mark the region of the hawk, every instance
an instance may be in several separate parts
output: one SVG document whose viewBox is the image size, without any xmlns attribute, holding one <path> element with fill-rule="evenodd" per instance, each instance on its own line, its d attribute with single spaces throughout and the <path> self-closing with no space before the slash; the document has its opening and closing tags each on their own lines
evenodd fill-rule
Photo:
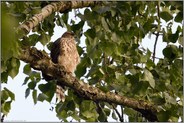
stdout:
<svg viewBox="0 0 184 123">
<path fill-rule="evenodd" d="M 80 62 L 80 57 L 78 53 L 74 36 L 74 33 L 70 32 L 66 32 L 60 37 L 62 38 L 59 38 L 52 44 L 51 49 L 51 58 L 53 63 L 63 66 L 65 68 L 66 72 L 73 73 L 74 75 L 74 70 L 75 72 L 77 66 Z M 64 91 L 65 91 L 63 86 L 57 82 L 56 93 L 57 98 L 63 102 L 64 102 L 65 98 Z M 43 76 L 47 81 L 50 80 L 50 77 L 43 75 Z"/>
</svg>

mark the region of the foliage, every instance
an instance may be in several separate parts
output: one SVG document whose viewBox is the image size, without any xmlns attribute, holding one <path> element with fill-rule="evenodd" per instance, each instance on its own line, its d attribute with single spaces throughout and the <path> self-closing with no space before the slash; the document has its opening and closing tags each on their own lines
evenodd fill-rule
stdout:
<svg viewBox="0 0 184 123">
<path fill-rule="evenodd" d="M 20 61 L 16 58 L 21 45 L 34 46 L 39 42 L 43 45 L 49 44 L 50 39 L 54 32 L 54 26 L 60 26 L 76 33 L 78 43 L 82 43 L 81 37 L 85 35 L 85 47 L 78 46 L 78 50 L 81 57 L 81 63 L 79 64 L 75 73 L 77 78 L 81 79 L 85 78 L 89 84 L 99 88 L 105 92 L 110 91 L 140 100 L 147 100 L 151 102 L 159 108 L 158 114 L 157 114 L 159 121 L 178 121 L 179 118 L 183 119 L 182 111 L 183 107 L 182 62 L 183 45 L 182 38 L 183 40 L 182 26 L 178 26 L 176 32 L 172 32 L 173 22 L 182 23 L 183 19 L 183 3 L 180 1 L 155 2 L 131 1 L 127 2 L 123 1 L 117 2 L 105 2 L 101 5 L 85 8 L 84 13 L 76 10 L 76 16 L 80 18 L 80 22 L 76 23 L 74 18 L 68 22 L 69 13 L 60 14 L 55 12 L 33 29 L 33 34 L 25 36 L 19 40 L 13 32 L 17 32 L 11 27 L 16 27 L 20 24 L 40 11 L 46 5 L 50 2 L 2 2 L 2 45 L 1 72 L 2 82 L 6 84 L 8 76 L 14 78 L 19 71 Z M 66 122 L 68 117 L 72 117 L 74 120 L 79 121 L 83 120 L 88 121 L 107 121 L 108 116 L 118 121 L 118 114 L 114 112 L 117 106 L 114 107 L 110 104 L 103 102 L 98 102 L 82 99 L 72 90 L 68 89 L 65 102 L 57 104 L 55 108 L 58 118 Z M 24 68 L 24 72 L 27 76 L 23 84 L 29 85 L 25 94 L 26 98 L 32 92 L 33 100 L 35 104 L 39 101 L 51 101 L 53 97 L 55 88 L 55 83 L 49 82 L 45 84 L 40 84 L 41 77 L 39 72 L 34 70 L 27 64 Z M 162 37 L 162 41 L 168 44 L 163 50 L 164 58 L 159 58 L 157 62 L 153 62 L 155 58 L 152 50 L 141 48 L 141 41 L 148 35 L 153 35 Z M 7 115 L 10 110 L 10 104 L 15 98 L 13 93 L 5 87 L 1 92 L 1 109 L 3 113 Z M 145 119 L 137 112 L 129 108 L 125 107 L 120 111 L 129 116 L 129 121 L 145 121 Z M 84 24 L 86 24 L 90 27 L 84 32 Z M 36 86 L 42 92 L 38 95 Z M 164 20 L 167 24 L 165 28 L 162 24 Z M 10 97 L 10 101 L 6 100 Z"/>
</svg>

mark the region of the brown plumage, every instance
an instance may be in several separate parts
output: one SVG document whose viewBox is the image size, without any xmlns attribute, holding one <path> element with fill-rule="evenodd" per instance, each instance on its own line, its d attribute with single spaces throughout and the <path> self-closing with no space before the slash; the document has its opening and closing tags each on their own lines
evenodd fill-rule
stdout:
<svg viewBox="0 0 184 123">
<path fill-rule="evenodd" d="M 80 62 L 80 58 L 77 49 L 74 37 L 74 34 L 70 32 L 65 32 L 62 36 L 62 37 L 56 40 L 53 44 L 51 48 L 51 58 L 54 63 L 63 66 L 65 68 L 66 72 L 69 72 L 74 74 L 74 72 L 77 66 Z M 64 91 L 65 91 L 61 83 L 56 83 L 58 84 L 56 90 L 57 98 L 63 102 L 64 102 L 65 98 Z M 47 81 L 51 79 L 47 76 L 43 75 L 43 76 Z"/>
<path fill-rule="evenodd" d="M 54 42 L 52 47 L 51 50 L 51 57 L 53 62 L 64 66 L 67 72 L 75 73 L 74 72 L 75 70 L 77 65 L 79 64 L 80 60 L 80 59 L 76 46 L 74 36 L 74 34 L 70 32 L 65 32 L 62 36 L 62 37 L 58 39 Z"/>
</svg>

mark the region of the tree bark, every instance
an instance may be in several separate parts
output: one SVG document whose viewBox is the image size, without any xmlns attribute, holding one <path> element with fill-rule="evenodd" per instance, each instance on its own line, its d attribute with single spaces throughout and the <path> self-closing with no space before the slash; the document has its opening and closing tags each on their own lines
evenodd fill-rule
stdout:
<svg viewBox="0 0 184 123">
<path fill-rule="evenodd" d="M 138 100 L 119 95 L 111 92 L 108 92 L 106 93 L 95 87 L 90 86 L 90 85 L 85 83 L 80 80 L 79 80 L 72 75 L 72 73 L 67 73 L 64 68 L 64 67 L 53 63 L 47 53 L 40 51 L 33 47 L 34 48 L 24 48 L 19 58 L 23 61 L 27 63 L 30 63 L 31 67 L 37 70 L 41 71 L 45 74 L 57 79 L 61 84 L 69 87 L 75 91 L 80 96 L 86 99 L 92 100 L 95 101 L 104 101 L 109 103 L 113 103 L 125 106 L 132 108 L 137 111 L 141 113 L 142 113 L 142 115 L 150 121 L 158 121 L 156 114 L 157 113 L 156 106 L 152 105 L 151 104 L 147 102 L 142 100 Z"/>
</svg>

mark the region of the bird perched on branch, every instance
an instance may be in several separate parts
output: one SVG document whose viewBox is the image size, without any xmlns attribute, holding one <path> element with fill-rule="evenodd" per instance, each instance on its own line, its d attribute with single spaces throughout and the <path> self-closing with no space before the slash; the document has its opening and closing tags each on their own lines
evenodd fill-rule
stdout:
<svg viewBox="0 0 184 123">
<path fill-rule="evenodd" d="M 62 36 L 53 43 L 51 47 L 51 58 L 54 63 L 64 67 L 66 71 L 66 72 L 73 73 L 74 75 L 74 70 L 75 72 L 77 66 L 80 62 L 80 57 L 78 53 L 74 36 L 74 33 L 70 32 L 65 32 Z M 56 91 L 56 95 L 59 101 L 61 100 L 63 103 L 65 99 L 64 90 L 65 92 L 64 87 L 60 84 L 62 83 L 57 83 Z M 48 81 L 50 80 L 50 77 L 44 74 L 43 75 L 44 79 Z"/>
</svg>

